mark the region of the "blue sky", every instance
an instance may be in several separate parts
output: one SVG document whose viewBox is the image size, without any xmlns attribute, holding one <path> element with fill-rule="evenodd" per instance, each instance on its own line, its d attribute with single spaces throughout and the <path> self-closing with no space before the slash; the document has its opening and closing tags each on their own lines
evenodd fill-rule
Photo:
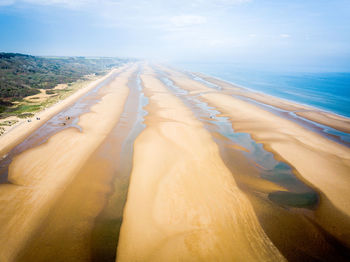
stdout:
<svg viewBox="0 0 350 262">
<path fill-rule="evenodd" d="M 0 0 L 0 51 L 27 53 L 37 55 L 67 55 L 135 57 L 179 62 L 198 61 L 229 62 L 304 66 L 313 65 L 350 71 L 350 0 L 278 0 L 180 0 L 176 1 L 166 0 L 15 0 Z"/>
</svg>

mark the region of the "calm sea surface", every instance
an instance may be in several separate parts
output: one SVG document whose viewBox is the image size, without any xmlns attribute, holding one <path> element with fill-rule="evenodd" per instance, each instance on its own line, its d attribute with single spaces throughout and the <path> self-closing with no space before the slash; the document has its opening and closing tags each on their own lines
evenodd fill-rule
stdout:
<svg viewBox="0 0 350 262">
<path fill-rule="evenodd" d="M 318 73 L 294 72 L 290 71 L 284 72 L 281 70 L 274 71 L 266 69 L 250 69 L 246 67 L 242 68 L 236 65 L 226 64 L 217 64 L 213 63 L 207 64 L 192 64 L 182 64 L 177 66 L 190 71 L 198 72 L 217 77 L 244 87 L 275 96 L 319 108 L 324 110 L 329 111 L 345 116 L 350 117 L 350 73 L 337 73 L 333 72 L 329 73 L 325 72 Z"/>
</svg>

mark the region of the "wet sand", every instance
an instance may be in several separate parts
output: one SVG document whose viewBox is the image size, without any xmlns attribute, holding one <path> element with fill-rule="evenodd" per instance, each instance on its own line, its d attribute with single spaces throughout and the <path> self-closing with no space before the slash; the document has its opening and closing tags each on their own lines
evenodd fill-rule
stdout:
<svg viewBox="0 0 350 262">
<path fill-rule="evenodd" d="M 20 253 L 16 261 L 48 261 L 54 255 L 56 261 L 114 261 L 117 242 L 118 229 L 120 224 L 123 208 L 123 198 L 125 201 L 131 162 L 127 160 L 132 156 L 132 151 L 125 141 L 130 139 L 129 134 L 134 127 L 138 115 L 137 106 L 139 102 L 139 92 L 138 87 L 135 83 L 137 79 L 136 71 L 129 77 L 128 86 L 130 91 L 121 116 L 113 129 L 96 151 L 92 154 L 52 207 L 49 214 L 38 228 L 33 238 Z M 101 93 L 108 88 L 108 86 L 101 89 Z"/>
<path fill-rule="evenodd" d="M 122 71 L 127 66 L 123 66 L 113 70 L 105 76 L 99 79 L 92 82 L 85 87 L 79 90 L 67 98 L 41 112 L 37 113 L 33 118 L 39 117 L 41 121 L 33 120 L 32 122 L 28 122 L 24 120 L 18 123 L 14 126 L 5 134 L 0 137 L 0 156 L 2 156 L 9 152 L 11 149 L 23 141 L 27 137 L 52 117 L 61 111 L 65 108 L 70 106 L 82 96 L 110 77 L 117 73 Z"/>
<path fill-rule="evenodd" d="M 232 124 L 229 118 L 223 115 L 218 110 L 213 104 L 209 105 L 201 100 L 200 93 L 196 95 L 191 95 L 179 86 L 175 86 L 168 80 L 170 76 L 159 70 L 158 77 L 163 80 L 173 92 L 177 94 L 204 124 L 219 147 L 222 158 L 234 177 L 239 187 L 250 199 L 261 225 L 268 236 L 289 261 L 348 261 L 350 256 L 349 248 L 344 247 L 342 243 L 314 222 L 314 217 L 328 219 L 327 212 L 336 213 L 331 220 L 316 223 L 331 225 L 342 223 L 344 229 L 344 221 L 350 221 L 340 213 L 321 195 L 321 200 L 318 196 L 317 190 L 307 185 L 296 176 L 297 172 L 289 167 L 286 163 L 274 159 L 278 154 L 271 158 L 270 154 L 252 140 L 247 133 L 242 133 L 231 129 Z M 191 79 L 186 86 L 193 87 Z M 341 239 L 345 239 L 348 237 L 343 235 Z M 182 76 L 176 72 L 178 76 Z"/>
<path fill-rule="evenodd" d="M 350 152 L 349 148 L 334 142 L 306 129 L 303 127 L 289 120 L 278 116 L 248 102 L 224 93 L 212 90 L 200 93 L 200 98 L 209 104 L 217 108 L 231 119 L 232 125 L 236 132 L 242 132 L 251 134 L 255 141 L 263 144 L 267 150 L 274 152 L 275 156 L 285 161 L 293 167 L 299 178 L 317 190 L 320 195 L 320 202 L 315 213 L 310 217 L 330 234 L 334 236 L 345 245 L 350 247 L 349 237 L 350 233 L 350 199 L 349 190 L 350 182 L 348 175 L 350 172 Z M 174 82 L 181 87 L 193 93 L 197 93 L 194 89 L 193 80 L 178 72 L 174 72 L 168 69 L 167 71 Z M 205 87 L 200 87 L 200 90 L 205 90 Z M 183 84 L 187 80 L 187 84 Z"/>
<path fill-rule="evenodd" d="M 82 115 L 78 123 L 83 132 L 73 128 L 66 129 L 53 136 L 45 143 L 37 147 L 27 150 L 14 158 L 9 169 L 9 180 L 12 184 L 5 184 L 1 186 L 0 195 L 1 204 L 0 227 L 1 234 L 0 241 L 2 247 L 1 259 L 7 261 L 15 261 L 17 253 L 21 250 L 34 234 L 60 196 L 74 179 L 75 176 L 84 164 L 109 133 L 118 120 L 123 110 L 124 103 L 128 94 L 127 81 L 135 67 L 120 75 L 107 86 L 109 87 L 101 90 L 101 101 L 92 107 L 90 112 Z M 91 212 L 96 212 L 100 207 L 98 203 L 88 205 Z M 74 256 L 82 258 L 78 248 L 73 246 Z M 89 223 L 84 223 L 80 226 L 89 227 Z M 73 230 L 81 230 L 77 227 Z M 56 219 L 60 219 L 59 215 Z"/>
<path fill-rule="evenodd" d="M 117 261 L 231 261 L 235 260 L 244 261 L 284 261 L 283 257 L 267 237 L 259 224 L 251 205 L 246 197 L 238 188 L 231 174 L 220 158 L 218 148 L 202 125 L 178 98 L 168 92 L 159 80 L 149 71 L 141 76 L 145 89 L 145 93 L 149 98 L 149 105 L 145 108 L 149 113 L 146 117 L 146 128 L 136 140 L 134 148 L 134 162 L 118 247 Z"/>
<path fill-rule="evenodd" d="M 303 106 L 259 94 L 252 94 L 225 82 L 199 74 L 197 79 L 190 74 L 158 65 L 151 68 L 140 63 L 118 70 L 110 82 L 106 82 L 92 94 L 75 107 L 67 99 L 61 103 L 73 109 L 63 110 L 39 129 L 32 126 L 27 133 L 13 132 L 4 151 L 11 157 L 7 182 L 0 185 L 0 261 L 116 261 L 285 261 L 350 261 L 350 200 L 349 189 L 350 148 L 333 141 L 280 114 L 250 102 L 247 98 L 286 110 L 320 123 L 332 118 L 331 126 L 346 130 L 347 123 L 340 117 L 323 112 L 311 111 Z M 77 113 L 62 129 L 55 126 L 68 111 Z M 28 133 L 33 133 L 33 139 L 29 139 L 26 147 L 9 150 L 17 143 L 30 137 Z M 58 106 L 51 114 L 60 111 Z"/>
<path fill-rule="evenodd" d="M 251 133 L 256 141 L 265 143 L 270 146 L 272 150 L 277 151 L 283 159 L 292 164 L 307 181 L 309 181 L 323 192 L 330 196 L 334 203 L 344 212 L 350 215 L 350 196 L 346 189 L 350 186 L 350 182 L 347 178 L 349 167 L 350 153 L 348 148 L 326 139 L 297 125 L 290 121 L 280 118 L 269 112 L 261 110 L 257 107 L 235 98 L 220 94 L 203 94 L 203 98 L 211 104 L 215 104 L 220 109 L 231 117 L 233 121 L 233 126 L 236 130 Z M 332 176 L 327 175 L 332 173 Z"/>
<path fill-rule="evenodd" d="M 338 209 L 350 217 L 350 194 L 348 190 L 350 183 L 348 176 L 350 169 L 350 150 L 346 147 L 324 138 L 299 126 L 292 122 L 278 117 L 268 112 L 238 99 L 220 94 L 204 94 L 203 98 L 211 104 L 215 104 L 219 108 L 230 116 L 232 120 L 233 126 L 237 131 L 251 133 L 255 140 L 262 143 L 276 153 L 294 167 L 300 175 L 304 179 L 325 194 Z"/>
<path fill-rule="evenodd" d="M 296 114 L 300 116 L 315 122 L 328 126 L 330 126 L 338 130 L 348 133 L 350 133 L 350 120 L 344 117 L 336 115 L 331 113 L 314 110 L 309 110 L 311 111 L 306 111 L 296 112 Z"/>
<path fill-rule="evenodd" d="M 294 102 L 278 98 L 265 94 L 256 92 L 239 87 L 225 81 L 212 77 L 203 74 L 197 73 L 195 75 L 209 82 L 219 86 L 223 88 L 223 91 L 229 94 L 233 94 L 238 95 L 255 100 L 264 104 L 269 105 L 285 110 L 296 113 L 297 115 L 317 123 L 334 128 L 335 129 L 343 132 L 350 133 L 350 121 L 348 118 L 335 114 L 329 112 L 325 112 L 306 105 L 302 105 Z"/>
</svg>

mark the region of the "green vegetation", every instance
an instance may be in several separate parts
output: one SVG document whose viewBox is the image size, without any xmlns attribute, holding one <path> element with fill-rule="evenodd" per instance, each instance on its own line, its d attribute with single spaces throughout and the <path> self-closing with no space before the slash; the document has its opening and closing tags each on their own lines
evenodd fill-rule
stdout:
<svg viewBox="0 0 350 262">
<path fill-rule="evenodd" d="M 11 126 L 18 122 L 17 120 L 5 120 L 7 121 L 0 122 L 0 126 Z"/>
<path fill-rule="evenodd" d="M 54 90 L 46 90 L 46 92 L 45 90 L 46 94 L 50 95 L 51 94 L 55 94 Z"/>
<path fill-rule="evenodd" d="M 40 110 L 41 106 L 42 105 L 34 105 L 22 104 L 18 106 L 16 106 L 14 111 L 11 112 L 15 114 L 15 115 L 22 114 L 26 112 L 35 112 L 39 110 Z"/>
<path fill-rule="evenodd" d="M 29 118 L 34 116 L 34 114 L 32 113 L 24 113 L 17 115 L 17 117 L 22 118 Z"/>
<path fill-rule="evenodd" d="M 66 88 L 62 89 L 58 89 L 44 90 L 46 91 L 50 91 L 49 94 L 44 93 L 43 97 L 28 97 L 12 103 L 12 106 L 8 106 L 5 111 L 0 113 L 0 118 L 4 118 L 12 116 L 16 116 L 20 118 L 29 118 L 34 116 L 34 113 L 40 111 L 61 100 L 64 99 L 76 91 L 81 88 L 89 82 L 97 78 L 96 76 L 90 76 L 83 80 L 79 80 L 73 83 Z"/>
<path fill-rule="evenodd" d="M 26 113 L 33 113 L 51 104 L 60 98 L 63 98 L 74 91 L 77 87 L 76 83 L 80 81 L 91 80 L 91 76 L 100 76 L 106 73 L 110 69 L 114 67 L 119 66 L 128 61 L 127 59 L 106 58 L 65 57 L 61 58 L 40 57 L 21 54 L 9 53 L 0 53 L 0 118 L 2 118 L 14 115 L 21 116 L 26 116 Z M 44 102 L 38 97 L 34 97 L 30 99 L 23 99 L 29 96 L 35 95 L 40 93 L 40 89 L 44 89 L 46 95 L 50 95 L 50 99 Z M 68 88 L 61 90 L 52 89 L 59 84 L 68 84 Z M 56 95 L 56 99 L 51 98 Z"/>
</svg>

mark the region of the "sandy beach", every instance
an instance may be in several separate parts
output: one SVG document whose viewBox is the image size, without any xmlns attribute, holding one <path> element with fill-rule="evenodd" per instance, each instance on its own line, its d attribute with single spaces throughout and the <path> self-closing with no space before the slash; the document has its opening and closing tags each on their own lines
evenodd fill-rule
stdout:
<svg viewBox="0 0 350 262">
<path fill-rule="evenodd" d="M 251 133 L 255 140 L 262 143 L 295 168 L 300 177 L 323 193 L 335 206 L 335 210 L 339 210 L 349 216 L 350 214 L 350 197 L 348 189 L 350 183 L 348 176 L 350 169 L 350 153 L 349 149 L 326 139 L 314 133 L 310 132 L 295 124 L 284 119 L 277 118 L 272 114 L 250 105 L 240 100 L 218 94 L 206 94 L 202 96 L 208 103 L 216 106 L 231 117 L 235 131 Z M 329 225 L 329 230 L 336 230 L 337 235 L 342 236 L 350 233 L 349 220 L 343 227 L 335 221 Z M 249 115 L 250 119 L 249 122 L 241 116 Z M 331 217 L 333 213 L 328 211 L 326 216 Z M 348 241 L 346 237 L 343 241 Z"/>
<path fill-rule="evenodd" d="M 38 114 L 42 121 L 23 122 L 0 138 L 1 159 L 14 155 L 8 165 L 8 176 L 0 186 L 0 261 L 16 262 L 75 261 L 283 261 L 348 261 L 350 252 L 350 178 L 350 148 L 326 136 L 272 110 L 267 110 L 257 103 L 272 106 L 348 133 L 350 120 L 337 115 L 260 93 L 251 92 L 216 78 L 197 73 L 198 80 L 192 74 L 165 66 L 139 62 L 116 69 L 68 98 Z M 45 133 L 45 122 L 70 107 L 84 95 L 88 96 L 75 109 L 78 116 L 72 120 L 58 119 L 67 123 L 66 127 L 51 125 L 46 128 L 57 128 L 57 132 Z M 13 154 L 16 145 L 21 146 L 31 134 L 38 137 L 41 132 L 48 135 L 47 140 L 33 140 L 25 150 Z M 101 87 L 90 94 L 102 82 Z"/>
<path fill-rule="evenodd" d="M 268 146 L 299 171 L 300 174 L 308 181 L 324 192 L 333 191 L 328 193 L 334 196 L 333 203 L 345 213 L 350 215 L 350 201 L 347 203 L 346 199 L 350 199 L 350 197 L 343 197 L 346 192 L 350 182 L 346 175 L 349 171 L 350 150 L 346 147 L 338 144 L 312 132 L 286 119 L 277 116 L 245 101 L 243 101 L 232 96 L 212 91 L 208 93 L 209 90 L 204 86 L 199 88 L 198 92 L 208 92 L 201 95 L 209 104 L 220 109 L 225 114 L 230 115 L 234 129 L 238 131 L 247 132 L 253 135 L 254 139 Z M 188 86 L 194 87 L 193 80 L 188 79 L 185 85 L 186 77 L 174 71 L 171 78 L 177 85 L 184 89 L 187 89 L 193 92 L 194 88 L 188 88 Z M 316 171 L 317 175 L 311 170 L 314 166 L 309 163 L 314 163 L 320 165 L 324 164 L 324 168 Z M 310 118 L 318 118 L 327 117 L 326 113 L 317 114 L 317 112 L 310 113 Z M 347 118 L 343 125 L 345 130 L 349 120 Z M 337 187 L 328 187 L 329 183 L 337 184 Z M 309 153 L 305 158 L 301 157 L 301 153 Z M 334 117 L 335 121 L 341 121 L 333 115 L 328 117 Z M 283 101 L 279 107 L 284 107 Z M 333 173 L 332 178 L 327 174 Z M 338 194 L 340 189 L 343 194 Z M 196 86 L 201 84 L 196 82 Z M 276 103 L 279 101 L 276 97 Z"/>
<path fill-rule="evenodd" d="M 149 104 L 146 109 L 149 113 L 146 118 L 146 128 L 137 139 L 135 143 L 134 162 L 126 207 L 124 213 L 124 221 L 122 225 L 117 261 L 229 261 L 236 260 L 267 261 L 284 261 L 283 257 L 268 239 L 259 225 L 249 201 L 236 185 L 229 171 L 220 158 L 217 146 L 213 142 L 209 135 L 188 109 L 157 80 L 149 69 L 141 78 L 145 87 L 145 93 L 150 99 Z"/>
<path fill-rule="evenodd" d="M 103 90 L 101 90 L 101 101 L 91 108 L 91 112 L 85 114 L 80 117 L 79 124 L 84 132 L 70 128 L 59 133 L 50 138 L 46 143 L 26 151 L 14 158 L 9 169 L 9 178 L 10 184 L 1 185 L 1 210 L 0 225 L 1 235 L 0 242 L 2 246 L 1 259 L 7 261 L 15 261 L 16 255 L 30 238 L 45 217 L 56 200 L 73 179 L 76 174 L 88 158 L 97 148 L 118 120 L 123 110 L 124 102 L 128 94 L 127 80 L 135 68 L 122 73 Z M 76 256 L 81 257 L 77 251 Z"/>
<path fill-rule="evenodd" d="M 274 152 L 276 157 L 282 159 L 288 163 L 294 168 L 299 178 L 316 189 L 320 193 L 321 197 L 315 220 L 335 236 L 346 245 L 349 246 L 350 222 L 346 217 L 350 217 L 350 197 L 348 189 L 350 185 L 348 176 L 350 169 L 350 152 L 349 148 L 334 142 L 306 129 L 303 127 L 287 119 L 278 116 L 246 101 L 241 100 L 231 95 L 220 93 L 212 90 L 201 94 L 200 97 L 210 105 L 216 108 L 231 119 L 232 125 L 236 132 L 243 132 L 251 134 L 255 141 L 262 143 L 269 151 Z M 186 76 L 182 74 L 168 70 L 170 77 L 179 87 L 194 92 L 192 84 L 193 80 L 187 78 L 187 84 L 183 84 L 186 80 Z M 322 118 L 325 113 L 320 115 L 314 112 L 315 117 Z M 338 122 L 340 119 L 329 115 Z M 348 122 L 344 122 L 344 128 L 345 130 Z M 283 102 L 279 107 L 284 107 Z M 275 98 L 275 104 L 279 99 Z M 199 90 L 204 90 L 201 86 Z"/>
<path fill-rule="evenodd" d="M 137 115 L 134 108 L 137 104 L 137 86 L 132 85 L 135 80 L 136 70 L 132 70 L 131 74 L 121 76 L 127 77 L 128 97 L 124 103 L 123 116 L 119 117 L 117 123 L 95 150 L 83 164 L 81 168 L 75 173 L 73 178 L 60 194 L 50 208 L 50 212 L 42 221 L 31 239 L 21 251 L 16 261 L 48 261 L 54 255 L 57 261 L 110 261 L 115 254 L 118 232 L 115 231 L 123 211 L 124 199 L 126 197 L 129 167 L 128 154 L 125 143 L 129 138 L 129 134 L 133 127 Z M 106 91 L 110 92 L 110 88 L 119 86 L 125 89 L 126 79 L 120 81 L 120 75 L 118 80 L 101 89 L 102 96 Z M 113 119 L 111 125 L 118 119 L 111 115 Z"/>
<path fill-rule="evenodd" d="M 109 77 L 114 74 L 123 70 L 126 67 L 124 66 L 113 70 L 103 77 L 92 82 L 83 88 L 79 90 L 67 98 L 48 108 L 36 114 L 32 119 L 40 118 L 40 121 L 35 121 L 29 122 L 25 119 L 21 120 L 15 125 L 6 133 L 0 137 L 0 155 L 4 155 L 11 149 L 22 141 L 28 136 L 41 126 L 48 120 L 63 109 L 71 105 L 80 97 L 88 92 Z"/>
<path fill-rule="evenodd" d="M 293 112 L 300 116 L 310 120 L 333 128 L 343 132 L 350 133 L 350 121 L 348 118 L 335 114 L 329 112 L 325 112 L 307 105 L 303 105 L 290 101 L 275 97 L 265 94 L 252 91 L 248 91 L 245 89 L 219 79 L 207 76 L 203 74 L 197 73 L 194 74 L 209 82 L 221 87 L 225 93 L 233 95 L 237 95 L 251 99 L 255 101 L 281 109 Z"/>
</svg>

